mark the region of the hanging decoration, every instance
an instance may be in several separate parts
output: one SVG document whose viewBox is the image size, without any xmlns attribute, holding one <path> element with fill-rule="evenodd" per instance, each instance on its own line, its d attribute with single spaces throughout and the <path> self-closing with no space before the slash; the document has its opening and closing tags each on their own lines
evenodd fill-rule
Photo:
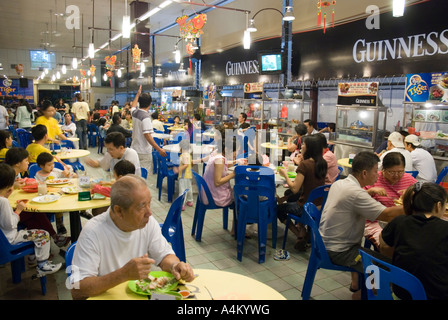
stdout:
<svg viewBox="0 0 448 320">
<path fill-rule="evenodd" d="M 132 48 L 132 53 L 134 68 L 134 72 L 137 72 L 137 65 L 141 64 L 140 63 L 141 55 L 141 49 L 137 46 L 139 45 L 135 44 L 133 50 Z"/>
<path fill-rule="evenodd" d="M 332 13 L 332 26 L 334 29 L 335 9 L 336 1 L 334 0 L 331 2 L 318 0 L 317 5 L 318 12 L 317 17 L 317 26 L 320 27 L 322 22 L 322 13 L 323 15 L 323 29 L 324 35 L 326 32 L 326 17 L 327 13 L 325 11 L 328 7 L 333 6 Z"/>
<path fill-rule="evenodd" d="M 176 19 L 176 21 L 180 27 L 180 37 L 187 41 L 193 42 L 203 34 L 203 28 L 207 20 L 207 14 L 199 14 L 194 17 L 188 21 L 188 16 L 185 15 Z"/>
<path fill-rule="evenodd" d="M 91 77 L 94 77 L 95 75 L 96 67 L 93 65 L 91 65 L 90 68 L 90 73 Z"/>
<path fill-rule="evenodd" d="M 115 68 L 116 56 L 114 55 L 110 57 L 108 56 L 107 55 L 104 59 L 106 63 L 106 76 L 108 77 L 110 84 L 111 88 L 112 87 L 112 83 L 111 79 L 114 75 L 113 70 L 114 72 Z"/>
<path fill-rule="evenodd" d="M 23 64 L 17 64 L 15 67 L 15 69 L 17 73 L 19 76 L 23 76 L 23 66 L 24 68 Z"/>
</svg>

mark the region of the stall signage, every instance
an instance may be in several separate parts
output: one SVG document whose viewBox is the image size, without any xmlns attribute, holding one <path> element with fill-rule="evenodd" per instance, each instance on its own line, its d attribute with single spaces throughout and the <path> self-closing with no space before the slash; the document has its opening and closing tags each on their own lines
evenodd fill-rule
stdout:
<svg viewBox="0 0 448 320">
<path fill-rule="evenodd" d="M 344 83 L 339 83 L 338 90 L 338 105 L 351 105 L 372 106 L 376 106 L 377 104 L 378 87 L 379 83 L 377 82 L 348 82 Z"/>
<path fill-rule="evenodd" d="M 7 79 L 7 78 L 0 81 L 0 96 L 7 97 L 15 99 L 25 99 L 29 104 L 34 104 L 34 91 L 33 87 L 32 80 L 28 80 L 28 87 L 24 88 L 20 87 L 20 79 Z"/>
<path fill-rule="evenodd" d="M 432 73 L 412 74 L 408 74 L 406 79 L 405 102 L 415 102 L 419 103 L 429 101 L 427 100 L 433 101 L 448 102 L 448 72 L 444 72 L 440 73 Z"/>
<path fill-rule="evenodd" d="M 259 82 L 255 83 L 245 83 L 244 86 L 244 98 L 249 99 L 262 99 L 263 87 L 263 83 Z"/>
</svg>

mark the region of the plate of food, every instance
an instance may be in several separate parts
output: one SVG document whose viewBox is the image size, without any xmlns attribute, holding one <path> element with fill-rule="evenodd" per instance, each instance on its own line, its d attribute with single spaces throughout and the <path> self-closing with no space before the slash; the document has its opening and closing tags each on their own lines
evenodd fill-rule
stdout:
<svg viewBox="0 0 448 320">
<path fill-rule="evenodd" d="M 33 202 L 44 204 L 55 202 L 60 198 L 60 195 L 56 194 L 49 194 L 47 195 L 39 196 L 32 199 Z"/>
<path fill-rule="evenodd" d="M 154 292 L 158 292 L 165 293 L 170 292 L 176 289 L 179 283 L 174 276 L 170 273 L 162 271 L 153 271 L 149 273 L 149 274 L 147 279 L 139 280 L 132 280 L 128 282 L 128 286 L 131 291 L 137 294 L 142 295 L 150 296 Z"/>
<path fill-rule="evenodd" d="M 430 88 L 429 96 L 429 100 L 434 100 L 441 101 L 445 93 L 444 90 L 437 86 L 434 86 Z"/>
<path fill-rule="evenodd" d="M 71 181 L 69 180 L 71 179 L 65 178 L 61 178 L 59 179 L 51 179 L 46 181 L 47 184 L 50 185 L 59 185 L 66 184 Z"/>
<path fill-rule="evenodd" d="M 446 73 L 441 76 L 439 84 L 441 88 L 446 89 L 448 89 L 448 73 Z"/>
<path fill-rule="evenodd" d="M 78 187 L 74 186 L 70 187 L 64 187 L 61 189 L 64 193 L 69 194 L 76 194 L 80 191 Z"/>
</svg>

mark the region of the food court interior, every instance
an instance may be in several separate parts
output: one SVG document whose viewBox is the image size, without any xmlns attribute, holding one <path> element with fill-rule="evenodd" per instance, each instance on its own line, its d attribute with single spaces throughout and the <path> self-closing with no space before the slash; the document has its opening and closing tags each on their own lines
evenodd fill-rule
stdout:
<svg viewBox="0 0 448 320">
<path fill-rule="evenodd" d="M 37 110 L 42 99 L 63 100 L 70 106 L 79 91 L 92 110 L 99 99 L 98 112 L 106 118 L 113 101 L 117 101 L 120 108 L 133 100 L 140 86 L 153 97 L 152 112 L 159 111 L 161 120 L 171 122 L 175 115 L 185 120 L 197 112 L 210 129 L 221 123 L 231 128 L 238 125 L 238 116 L 243 112 L 248 115 L 247 122 L 256 130 L 267 130 L 267 140 L 274 144 L 285 142 L 293 135 L 295 126 L 307 119 L 313 120 L 318 130 L 329 128 L 325 134 L 338 161 L 364 150 L 375 151 L 387 138 L 389 132 L 402 131 L 418 134 L 423 145 L 434 157 L 438 174 L 448 163 L 448 71 L 445 66 L 448 52 L 448 36 L 444 14 L 447 4 L 442 0 L 406 0 L 403 14 L 394 13 L 394 0 L 354 1 L 263 0 L 144 1 L 104 0 L 78 0 L 70 2 L 55 0 L 19 0 L 0 3 L 0 10 L 3 14 L 0 55 L 0 104 L 11 110 L 22 98 Z M 290 300 L 300 300 L 311 251 L 301 252 L 294 249 L 294 236 L 289 232 L 286 247 L 291 256 L 287 261 L 273 260 L 276 250 L 271 245 L 272 234 L 269 230 L 265 263 L 258 263 L 257 227 L 249 227 L 242 261 L 237 260 L 236 241 L 222 226 L 222 210 L 208 210 L 201 242 L 190 236 L 195 208 L 187 206 L 182 214 L 187 261 L 194 268 L 223 270 L 248 276 L 266 284 Z M 63 270 L 47 277 L 47 295 L 41 295 L 39 281 L 31 280 L 35 269 L 27 269 L 20 284 L 12 284 L 10 263 L 0 266 L 0 299 L 30 299 L 71 300 L 71 295 L 65 284 L 67 276 Z M 350 273 L 322 269 L 317 272 L 310 299 L 321 300 L 351 300 Z M 161 201 L 158 200 L 157 175 L 149 171 L 147 183 L 152 195 L 151 209 L 157 220 L 163 222 L 171 205 L 167 200 L 167 183 L 163 185 Z M 89 177 L 104 177 L 103 169 L 90 167 L 80 158 Z M 96 146 L 89 146 L 90 157 L 99 160 L 104 156 Z M 130 14 L 130 37 L 122 29 L 123 17 Z M 64 262 L 58 247 L 52 244 L 53 261 Z M 283 241 L 284 224 L 278 223 L 277 250 Z M 341 179 L 351 173 L 348 165 L 343 168 Z M 64 223 L 69 231 L 69 214 L 64 213 Z M 276 194 L 283 194 L 285 188 L 281 183 Z M 195 204 L 198 187 L 193 182 Z M 178 195 L 179 185 L 175 183 L 174 198 Z M 272 149 L 262 149 L 264 153 L 272 156 Z M 82 225 L 88 221 L 81 217 Z"/>
</svg>

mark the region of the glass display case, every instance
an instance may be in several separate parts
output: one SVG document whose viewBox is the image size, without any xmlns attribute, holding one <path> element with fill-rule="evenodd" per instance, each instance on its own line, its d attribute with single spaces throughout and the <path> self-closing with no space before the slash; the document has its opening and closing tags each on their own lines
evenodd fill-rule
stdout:
<svg viewBox="0 0 448 320">
<path fill-rule="evenodd" d="M 204 100 L 204 119 L 205 123 L 209 124 L 216 125 L 222 122 L 223 116 L 223 101 L 221 100 Z"/>
<path fill-rule="evenodd" d="M 386 125 L 386 118 L 387 108 L 379 106 L 337 105 L 336 108 L 336 127 L 334 141 L 335 144 L 345 145 L 351 147 L 366 149 L 374 151 L 384 140 Z"/>
</svg>

